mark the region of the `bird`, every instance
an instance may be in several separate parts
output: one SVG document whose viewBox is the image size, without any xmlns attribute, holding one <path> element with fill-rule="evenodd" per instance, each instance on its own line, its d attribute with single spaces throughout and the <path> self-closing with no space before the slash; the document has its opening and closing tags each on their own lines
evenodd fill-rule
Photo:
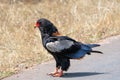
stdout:
<svg viewBox="0 0 120 80">
<path fill-rule="evenodd" d="M 54 77 L 62 77 L 64 75 L 64 71 L 67 71 L 69 69 L 70 65 L 70 59 L 84 59 L 82 58 L 86 56 L 84 55 L 91 55 L 91 53 L 99 53 L 104 54 L 100 51 L 97 51 L 92 49 L 92 48 L 100 46 L 100 44 L 87 44 L 77 41 L 76 40 L 71 38 L 67 36 L 61 35 L 61 34 L 58 30 L 56 26 L 49 20 L 45 18 L 40 18 L 40 20 L 39 18 L 35 24 L 34 28 L 39 28 L 41 36 L 42 42 L 43 47 L 52 55 L 56 62 L 56 66 L 55 71 L 48 74 Z"/>
</svg>

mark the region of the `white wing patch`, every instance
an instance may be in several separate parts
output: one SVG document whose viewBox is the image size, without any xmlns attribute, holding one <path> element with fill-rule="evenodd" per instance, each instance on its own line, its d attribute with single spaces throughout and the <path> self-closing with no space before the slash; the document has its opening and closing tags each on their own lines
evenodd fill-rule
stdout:
<svg viewBox="0 0 120 80">
<path fill-rule="evenodd" d="M 74 44 L 73 41 L 66 40 L 62 40 L 60 41 L 50 42 L 46 44 L 47 49 L 51 51 L 52 52 L 59 52 L 65 49 L 68 49 L 69 48 Z"/>
</svg>

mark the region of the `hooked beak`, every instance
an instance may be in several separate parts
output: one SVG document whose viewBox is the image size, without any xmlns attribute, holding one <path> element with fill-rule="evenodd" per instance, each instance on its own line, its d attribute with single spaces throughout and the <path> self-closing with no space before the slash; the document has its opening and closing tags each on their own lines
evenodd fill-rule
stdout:
<svg viewBox="0 0 120 80">
<path fill-rule="evenodd" d="M 34 26 L 34 29 L 36 29 L 36 26 Z"/>
<path fill-rule="evenodd" d="M 34 25 L 34 29 L 41 26 L 40 25 L 38 22 Z"/>
</svg>

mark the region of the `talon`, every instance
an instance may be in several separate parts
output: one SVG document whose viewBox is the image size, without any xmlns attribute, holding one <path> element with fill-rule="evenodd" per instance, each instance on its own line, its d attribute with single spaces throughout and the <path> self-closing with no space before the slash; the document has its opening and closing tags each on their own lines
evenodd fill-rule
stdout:
<svg viewBox="0 0 120 80">
<path fill-rule="evenodd" d="M 48 75 L 52 75 L 52 76 L 59 73 L 58 70 L 60 69 L 56 67 L 55 71 L 48 74 Z"/>
<path fill-rule="evenodd" d="M 48 75 L 52 75 L 52 76 L 60 72 L 50 72 L 52 73 L 48 73 Z"/>
<path fill-rule="evenodd" d="M 63 71 L 57 73 L 51 76 L 55 77 L 59 77 L 63 76 Z"/>
</svg>

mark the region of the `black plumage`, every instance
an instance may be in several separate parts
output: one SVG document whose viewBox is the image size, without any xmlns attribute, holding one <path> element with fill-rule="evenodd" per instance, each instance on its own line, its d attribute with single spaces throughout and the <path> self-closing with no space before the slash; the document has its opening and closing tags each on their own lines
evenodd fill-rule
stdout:
<svg viewBox="0 0 120 80">
<path fill-rule="evenodd" d="M 56 69 L 55 73 L 51 74 L 54 76 L 62 76 L 62 72 L 63 74 L 62 70 L 63 71 L 67 71 L 70 65 L 70 59 L 78 59 L 83 58 L 86 54 L 90 55 L 92 53 L 90 52 L 103 53 L 99 51 L 93 51 L 92 48 L 94 47 L 101 46 L 98 44 L 84 44 L 73 39 L 67 36 L 58 36 L 56 35 L 60 33 L 58 31 L 57 29 L 49 20 L 42 18 L 38 20 L 35 27 L 38 27 L 41 33 L 42 39 L 42 43 L 44 47 L 54 58 L 56 62 Z M 58 69 L 61 69 L 61 72 L 59 74 Z"/>
</svg>

